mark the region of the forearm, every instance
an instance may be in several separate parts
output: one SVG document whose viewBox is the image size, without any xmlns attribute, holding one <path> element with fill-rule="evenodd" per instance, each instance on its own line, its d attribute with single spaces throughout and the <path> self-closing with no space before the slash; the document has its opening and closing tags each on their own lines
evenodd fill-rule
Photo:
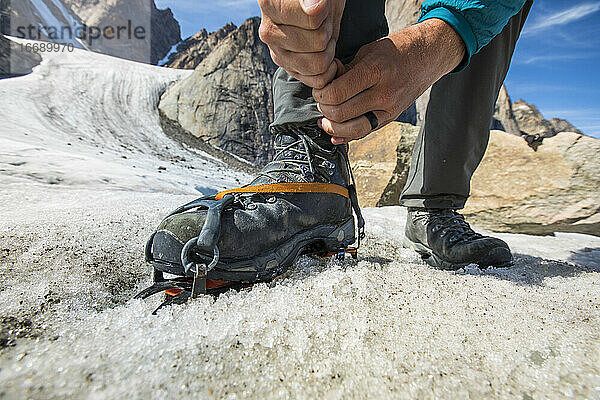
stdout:
<svg viewBox="0 0 600 400">
<path fill-rule="evenodd" d="M 442 20 L 438 19 L 428 19 L 401 31 L 394 33 L 389 36 L 398 50 L 399 53 L 415 59 L 410 64 L 422 65 L 422 69 L 430 71 L 422 77 L 436 80 L 454 70 L 461 62 L 464 58 L 466 50 L 465 44 L 461 37 L 449 24 Z"/>
</svg>

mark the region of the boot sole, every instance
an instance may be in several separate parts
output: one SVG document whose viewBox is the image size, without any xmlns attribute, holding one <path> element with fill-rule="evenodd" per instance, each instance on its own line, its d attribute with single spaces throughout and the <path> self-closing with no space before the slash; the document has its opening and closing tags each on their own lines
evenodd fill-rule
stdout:
<svg viewBox="0 0 600 400">
<path fill-rule="evenodd" d="M 478 262 L 460 263 L 452 263 L 443 259 L 429 248 L 420 243 L 414 242 L 405 237 L 403 243 L 403 247 L 410 249 L 418 253 L 426 263 L 433 267 L 445 270 L 457 270 L 472 264 L 475 264 L 484 269 L 489 267 L 504 268 L 510 267 L 514 265 L 514 261 L 512 260 L 507 262 L 491 263 Z M 495 256 L 503 256 L 500 254 L 493 254 L 497 249 L 492 249 L 485 258 L 489 255 L 491 259 Z"/>
<path fill-rule="evenodd" d="M 355 242 L 355 230 L 353 216 L 340 225 L 323 225 L 297 234 L 276 248 L 251 258 L 243 259 L 221 259 L 215 268 L 208 273 L 207 280 L 219 280 L 231 282 L 242 282 L 253 283 L 270 280 L 286 272 L 302 255 L 319 254 L 325 254 L 333 252 L 342 252 Z M 180 276 L 185 276 L 182 266 L 158 261 L 154 261 L 154 267 L 159 271 Z"/>
</svg>

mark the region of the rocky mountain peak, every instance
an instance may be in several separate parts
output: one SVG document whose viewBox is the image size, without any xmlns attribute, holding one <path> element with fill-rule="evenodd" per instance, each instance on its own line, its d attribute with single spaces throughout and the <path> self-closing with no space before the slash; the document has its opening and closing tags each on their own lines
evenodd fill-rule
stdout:
<svg viewBox="0 0 600 400">
<path fill-rule="evenodd" d="M 171 54 L 164 66 L 172 68 L 183 69 L 195 69 L 212 51 L 216 46 L 232 32 L 236 30 L 237 26 L 232 23 L 229 23 L 216 31 L 209 34 L 205 28 L 183 41 L 177 47 L 177 52 Z"/>
<path fill-rule="evenodd" d="M 24 0 L 14 1 L 0 0 L 0 10 L 10 10 L 5 14 L 0 12 L 1 25 L 13 27 L 6 34 L 30 39 L 70 44 L 78 48 L 84 48 L 101 53 L 136 61 L 156 64 L 167 55 L 173 45 L 181 40 L 179 23 L 175 19 L 170 9 L 159 10 L 153 0 L 113 0 L 109 1 L 89 0 Z M 86 39 L 86 28 L 104 31 L 109 28 L 120 32 L 119 28 L 124 27 L 130 29 L 139 27 L 144 28 L 143 35 L 135 40 L 111 40 L 115 37 L 106 38 L 103 34 L 91 41 Z M 37 27 L 37 30 L 30 31 L 28 27 Z M 89 39 L 97 33 L 87 35 Z"/>
<path fill-rule="evenodd" d="M 149 60 L 147 54 L 141 54 L 136 57 L 141 61 L 145 58 L 152 64 L 156 64 L 167 55 L 173 45 L 181 41 L 181 30 L 170 9 L 158 9 L 154 0 L 148 4 L 148 0 L 115 0 L 109 1 L 87 0 L 62 0 L 80 19 L 88 25 L 99 26 L 127 26 L 128 21 L 138 22 L 137 24 L 143 26 L 148 24 L 148 17 L 150 17 L 151 34 L 145 48 L 140 45 L 136 45 L 140 52 L 146 53 L 150 49 Z M 128 59 L 127 52 L 136 51 L 136 49 L 124 48 L 121 54 L 113 54 L 109 51 L 99 51 Z"/>
<path fill-rule="evenodd" d="M 556 118 L 550 120 L 546 120 L 536 106 L 528 103 L 522 99 L 512 102 L 504 86 L 499 95 L 492 124 L 492 129 L 498 129 L 519 136 L 523 136 L 535 149 L 543 139 L 552 137 L 562 132 L 573 132 L 578 134 L 582 134 L 581 130 L 576 129 L 572 124 L 565 120 Z"/>
<path fill-rule="evenodd" d="M 152 64 L 156 64 L 168 54 L 173 45 L 181 41 L 181 29 L 179 24 L 173 15 L 172 11 L 168 8 L 160 10 L 156 6 L 152 1 L 151 22 L 152 35 L 151 44 L 151 60 Z"/>
<path fill-rule="evenodd" d="M 512 108 L 516 121 L 522 134 L 529 135 L 538 135 L 541 137 L 549 137 L 553 136 L 558 132 L 555 132 L 550 122 L 545 119 L 534 104 L 529 104 L 522 99 L 519 99 L 513 103 Z"/>
<path fill-rule="evenodd" d="M 580 130 L 573 126 L 571 123 L 564 119 L 557 118 L 553 118 L 549 121 L 553 128 L 556 133 L 563 132 L 573 132 L 579 134 L 583 134 Z"/>
<path fill-rule="evenodd" d="M 495 112 L 490 129 L 504 131 L 519 136 L 522 134 L 516 121 L 513 113 L 512 102 L 507 90 L 505 86 L 502 86 L 495 106 Z"/>
</svg>

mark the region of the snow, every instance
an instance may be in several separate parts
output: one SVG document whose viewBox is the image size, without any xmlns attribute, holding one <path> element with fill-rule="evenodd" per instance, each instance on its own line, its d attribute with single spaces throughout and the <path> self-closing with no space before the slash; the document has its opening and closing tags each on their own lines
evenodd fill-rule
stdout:
<svg viewBox="0 0 600 400">
<path fill-rule="evenodd" d="M 262 284 L 241 292 L 230 292 L 215 300 L 204 298 L 161 310 L 157 316 L 150 315 L 160 298 L 147 301 L 131 300 L 132 295 L 150 283 L 149 269 L 143 260 L 143 243 L 165 213 L 196 196 L 194 185 L 217 190 L 248 178 L 207 154 L 188 152 L 161 132 L 155 107 L 160 92 L 188 72 L 146 66 L 85 51 L 66 55 L 45 54 L 43 63 L 29 76 L 0 81 L 0 284 L 0 337 L 14 346 L 0 348 L 0 392 L 2 397 L 39 399 L 56 398 L 299 398 L 594 398 L 600 396 L 600 256 L 600 237 L 560 233 L 553 237 L 499 234 L 515 250 L 517 263 L 513 268 L 481 270 L 472 266 L 456 272 L 438 270 L 425 265 L 415 253 L 401 247 L 406 210 L 396 207 L 365 209 L 367 236 L 357 261 L 341 262 L 304 258 L 287 274 L 270 285 Z M 184 155 L 186 162 L 168 162 L 174 155 Z M 162 174 L 156 171 L 158 165 L 169 166 Z"/>
<path fill-rule="evenodd" d="M 66 8 L 63 3 L 59 0 L 51 0 L 55 7 L 61 12 L 62 16 L 63 19 L 66 20 L 73 29 L 74 32 L 77 27 L 81 26 L 76 20 L 70 12 Z"/>
<path fill-rule="evenodd" d="M 160 94 L 171 84 L 190 73 L 146 65 L 76 49 L 72 52 L 45 53 L 42 64 L 36 68 L 34 73 L 24 77 L 0 81 L 0 148 L 4 149 L 0 154 L 0 161 L 4 175 L 17 185 L 22 184 L 22 180 L 103 189 L 113 188 L 178 193 L 195 193 L 199 182 L 212 192 L 235 186 L 251 177 L 233 170 L 210 154 L 189 150 L 166 136 L 161 129 L 157 109 Z"/>
<path fill-rule="evenodd" d="M 164 58 L 157 63 L 159 66 L 163 66 L 165 64 L 169 61 L 169 57 L 173 54 L 177 52 L 177 48 L 182 42 L 183 44 L 183 40 L 173 45 L 169 51 Z"/>
<path fill-rule="evenodd" d="M 44 0 L 30 0 L 32 5 L 34 6 L 38 13 L 38 15 L 42 22 L 39 27 L 47 36 L 48 34 L 45 28 L 50 27 L 56 28 L 58 32 L 61 32 L 61 28 L 65 26 L 63 25 L 48 7 Z M 57 0 L 51 0 L 51 3 L 59 10 L 64 21 L 68 23 L 74 33 L 76 29 L 81 26 L 69 12 L 65 8 L 61 2 Z M 78 38 L 74 37 L 70 37 L 67 42 L 72 44 L 78 48 L 83 48 L 84 46 Z"/>
</svg>

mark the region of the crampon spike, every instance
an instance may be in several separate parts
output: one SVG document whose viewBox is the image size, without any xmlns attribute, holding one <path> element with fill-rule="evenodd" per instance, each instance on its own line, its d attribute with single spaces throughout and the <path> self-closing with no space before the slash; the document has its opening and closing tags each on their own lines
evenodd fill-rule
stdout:
<svg viewBox="0 0 600 400">
<path fill-rule="evenodd" d="M 330 258 L 335 256 L 337 260 L 342 261 L 345 259 L 345 255 L 350 255 L 354 260 L 358 259 L 358 249 L 356 248 L 349 248 L 345 249 L 341 249 L 337 251 L 330 252 L 319 255 L 320 257 L 325 258 Z"/>
<path fill-rule="evenodd" d="M 164 307 L 175 304 L 182 304 L 188 301 L 192 297 L 193 289 L 193 279 L 186 277 L 180 277 L 166 280 L 161 272 L 154 274 L 155 281 L 153 285 L 143 290 L 134 297 L 136 299 L 146 299 L 158 293 L 164 292 L 165 296 L 165 301 L 153 312 L 154 316 L 158 311 Z M 214 280 L 206 279 L 204 292 L 198 294 L 205 294 L 216 297 L 230 290 L 239 290 L 253 286 L 249 283 L 239 282 L 232 282 L 220 280 Z"/>
</svg>

